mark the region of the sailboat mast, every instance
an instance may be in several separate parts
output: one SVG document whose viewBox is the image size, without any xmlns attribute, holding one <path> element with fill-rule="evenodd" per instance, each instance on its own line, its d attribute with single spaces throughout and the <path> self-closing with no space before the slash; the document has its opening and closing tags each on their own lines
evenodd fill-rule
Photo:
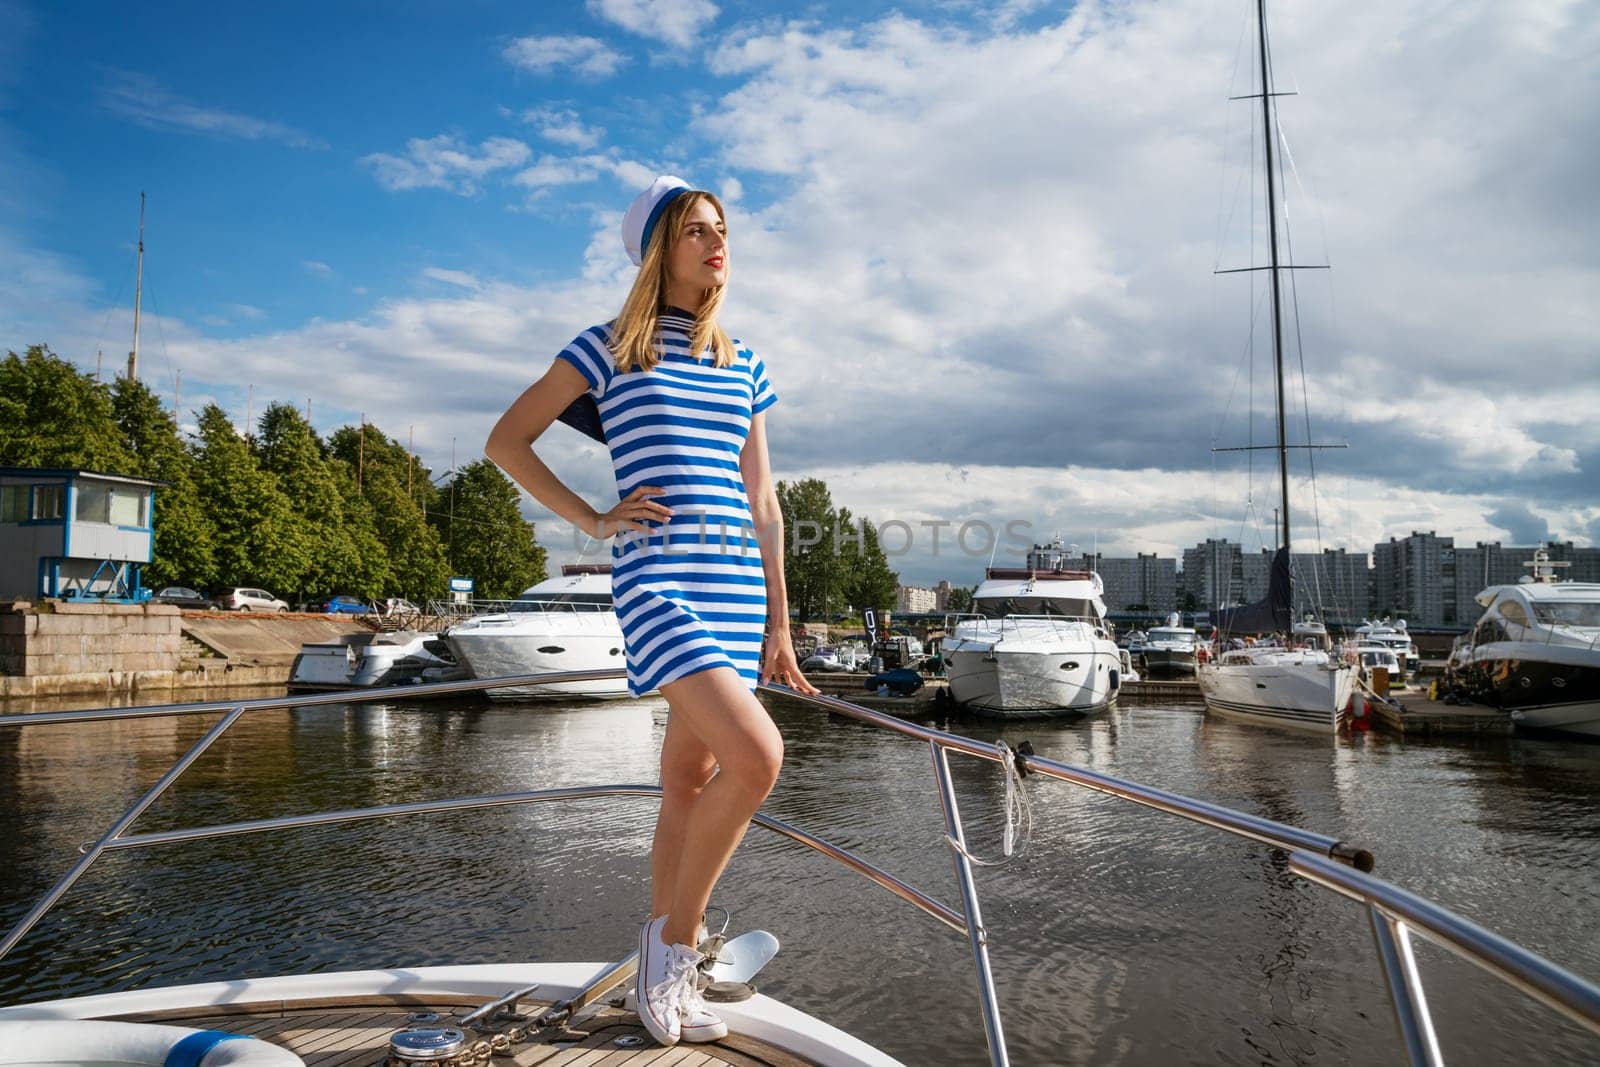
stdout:
<svg viewBox="0 0 1600 1067">
<path fill-rule="evenodd" d="M 140 202 L 141 200 L 138 245 L 138 255 L 136 273 L 136 292 L 134 313 L 133 346 L 129 355 L 127 376 L 131 380 L 137 378 L 141 306 L 142 296 L 142 265 L 144 252 L 143 235 L 144 222 L 145 194 L 141 191 Z"/>
<path fill-rule="evenodd" d="M 1265 19 L 1265 0 L 1257 0 L 1259 53 L 1261 77 L 1261 95 L 1269 229 L 1270 277 L 1273 309 L 1272 328 L 1276 392 L 1276 414 L 1281 500 L 1280 546 L 1287 552 L 1290 545 L 1290 527 L 1288 461 L 1286 426 L 1279 247 L 1277 235 L 1277 206 L 1273 149 L 1272 92 L 1269 74 Z"/>
</svg>

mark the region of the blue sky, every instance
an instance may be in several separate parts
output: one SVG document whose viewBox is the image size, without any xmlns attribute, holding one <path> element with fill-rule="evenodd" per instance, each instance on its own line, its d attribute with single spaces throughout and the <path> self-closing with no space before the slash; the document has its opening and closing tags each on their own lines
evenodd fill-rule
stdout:
<svg viewBox="0 0 1600 1067">
<path fill-rule="evenodd" d="M 1174 552 L 1208 535 L 1260 543 L 1270 525 L 1270 481 L 1208 451 L 1269 433 L 1259 287 L 1211 272 L 1259 257 L 1262 235 L 1249 174 L 1253 109 L 1225 98 L 1251 89 L 1250 4 L 1242 0 L 781 5 L 690 0 L 354 5 L 0 4 L 0 345 L 43 343 L 92 370 L 97 346 L 116 367 L 129 344 L 138 192 L 149 194 L 142 376 L 168 396 L 180 371 L 185 411 L 214 398 L 243 422 L 247 401 L 312 399 L 322 431 L 364 414 L 417 446 L 436 471 L 477 454 L 492 419 L 575 332 L 614 313 L 630 274 L 614 229 L 623 206 L 656 172 L 676 172 L 728 200 L 735 264 L 725 322 L 764 355 L 783 403 L 768 415 L 778 476 L 827 478 L 839 501 L 882 522 L 1027 521 L 1037 533 L 1116 552 Z M 1600 137 L 1600 25 L 1592 5 L 1280 0 L 1271 15 L 1284 125 L 1293 160 L 1288 207 L 1297 258 L 1334 266 L 1299 281 L 1311 436 L 1352 445 L 1320 459 L 1315 499 L 1302 467 L 1293 480 L 1306 543 L 1355 548 L 1415 529 L 1522 544 L 1542 533 L 1594 544 L 1600 536 L 1596 353 L 1600 234 L 1590 189 Z M 568 483 L 599 505 L 614 489 L 603 453 L 556 431 L 539 448 Z M 894 561 L 909 581 L 974 581 L 985 560 L 932 553 L 926 539 Z M 572 556 L 570 530 L 528 501 L 558 559 Z"/>
</svg>

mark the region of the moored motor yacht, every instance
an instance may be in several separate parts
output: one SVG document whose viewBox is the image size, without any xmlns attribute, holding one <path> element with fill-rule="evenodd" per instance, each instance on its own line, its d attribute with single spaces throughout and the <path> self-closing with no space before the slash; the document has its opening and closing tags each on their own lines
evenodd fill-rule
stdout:
<svg viewBox="0 0 1600 1067">
<path fill-rule="evenodd" d="M 972 598 L 972 611 L 949 617 L 941 650 L 951 698 L 973 712 L 996 717 L 1045 717 L 1082 715 L 1104 710 L 1114 701 L 1122 680 L 1121 653 L 1106 622 L 1102 580 L 1096 572 L 1064 569 L 1066 554 L 1058 542 L 1030 549 L 1026 568 L 989 568 Z"/>
<path fill-rule="evenodd" d="M 1178 615 L 1174 614 L 1167 621 L 1166 625 L 1150 628 L 1142 647 L 1142 661 L 1148 676 L 1193 675 L 1196 668 L 1198 637 L 1195 629 L 1179 625 Z"/>
<path fill-rule="evenodd" d="M 1401 680 L 1416 670 L 1420 657 L 1409 633 L 1405 618 L 1394 621 L 1385 620 L 1366 620 L 1354 631 L 1358 642 L 1381 644 L 1393 650 L 1398 660 Z"/>
<path fill-rule="evenodd" d="M 1561 563 L 1552 561 L 1542 547 L 1528 564 L 1534 571 L 1517 584 L 1490 586 L 1476 596 L 1485 611 L 1468 636 L 1455 671 L 1456 679 L 1475 697 L 1509 712 L 1517 727 L 1600 739 L 1600 584 L 1557 581 L 1554 572 Z"/>
<path fill-rule="evenodd" d="M 458 662 L 476 679 L 612 668 L 624 664 L 624 638 L 613 603 L 610 564 L 565 564 L 560 575 L 530 587 L 513 600 L 492 605 L 492 609 L 454 622 L 441 634 Z M 488 690 L 491 698 L 562 697 L 616 698 L 630 695 L 625 678 L 515 686 Z"/>
<path fill-rule="evenodd" d="M 341 635 L 333 641 L 305 643 L 293 662 L 288 688 L 295 691 L 311 691 L 387 686 L 412 682 L 449 680 L 464 674 L 435 633 L 422 631 L 397 630 L 386 632 L 358 632 Z"/>
</svg>

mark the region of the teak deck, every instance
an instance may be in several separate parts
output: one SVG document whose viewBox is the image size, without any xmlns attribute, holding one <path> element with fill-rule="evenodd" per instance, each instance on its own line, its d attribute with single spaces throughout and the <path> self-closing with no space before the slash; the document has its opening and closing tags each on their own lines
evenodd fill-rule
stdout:
<svg viewBox="0 0 1600 1067">
<path fill-rule="evenodd" d="M 119 1016 L 118 1021 L 153 1023 L 226 1031 L 267 1041 L 296 1053 L 311 1067 L 374 1067 L 387 1061 L 389 1037 L 407 1026 L 410 1012 L 466 1013 L 478 1005 L 474 1002 L 441 1003 L 436 999 L 374 996 L 233 1005 Z M 740 1067 L 812 1067 L 813 1061 L 802 1059 L 755 1039 L 735 1034 L 712 1044 L 682 1044 L 669 1048 L 656 1045 L 639 1023 L 637 1015 L 607 1003 L 561 1038 L 547 1043 L 524 1043 L 508 1056 L 495 1056 L 490 1063 L 548 1067 L 698 1067 L 714 1064 L 731 1064 Z M 642 1048 L 617 1048 L 612 1042 L 628 1034 L 642 1037 L 646 1043 Z M 529 999 L 518 1004 L 521 1012 L 535 1016 L 550 1004 Z M 446 1018 L 436 1025 L 451 1025 Z"/>
</svg>

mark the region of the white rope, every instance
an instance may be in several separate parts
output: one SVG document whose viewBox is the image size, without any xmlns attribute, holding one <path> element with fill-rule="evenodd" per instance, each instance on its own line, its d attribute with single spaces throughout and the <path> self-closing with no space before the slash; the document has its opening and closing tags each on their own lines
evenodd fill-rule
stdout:
<svg viewBox="0 0 1600 1067">
<path fill-rule="evenodd" d="M 948 843 L 974 865 L 986 867 L 1002 866 L 1024 853 L 1031 838 L 1032 826 L 1031 809 L 1014 753 L 1003 740 L 996 740 L 995 747 L 1005 773 L 1005 790 L 1004 807 L 1006 820 L 1002 838 L 1003 858 L 988 860 L 976 856 L 952 836 L 946 835 Z M 1020 827 L 1020 848 L 1018 847 Z"/>
</svg>

